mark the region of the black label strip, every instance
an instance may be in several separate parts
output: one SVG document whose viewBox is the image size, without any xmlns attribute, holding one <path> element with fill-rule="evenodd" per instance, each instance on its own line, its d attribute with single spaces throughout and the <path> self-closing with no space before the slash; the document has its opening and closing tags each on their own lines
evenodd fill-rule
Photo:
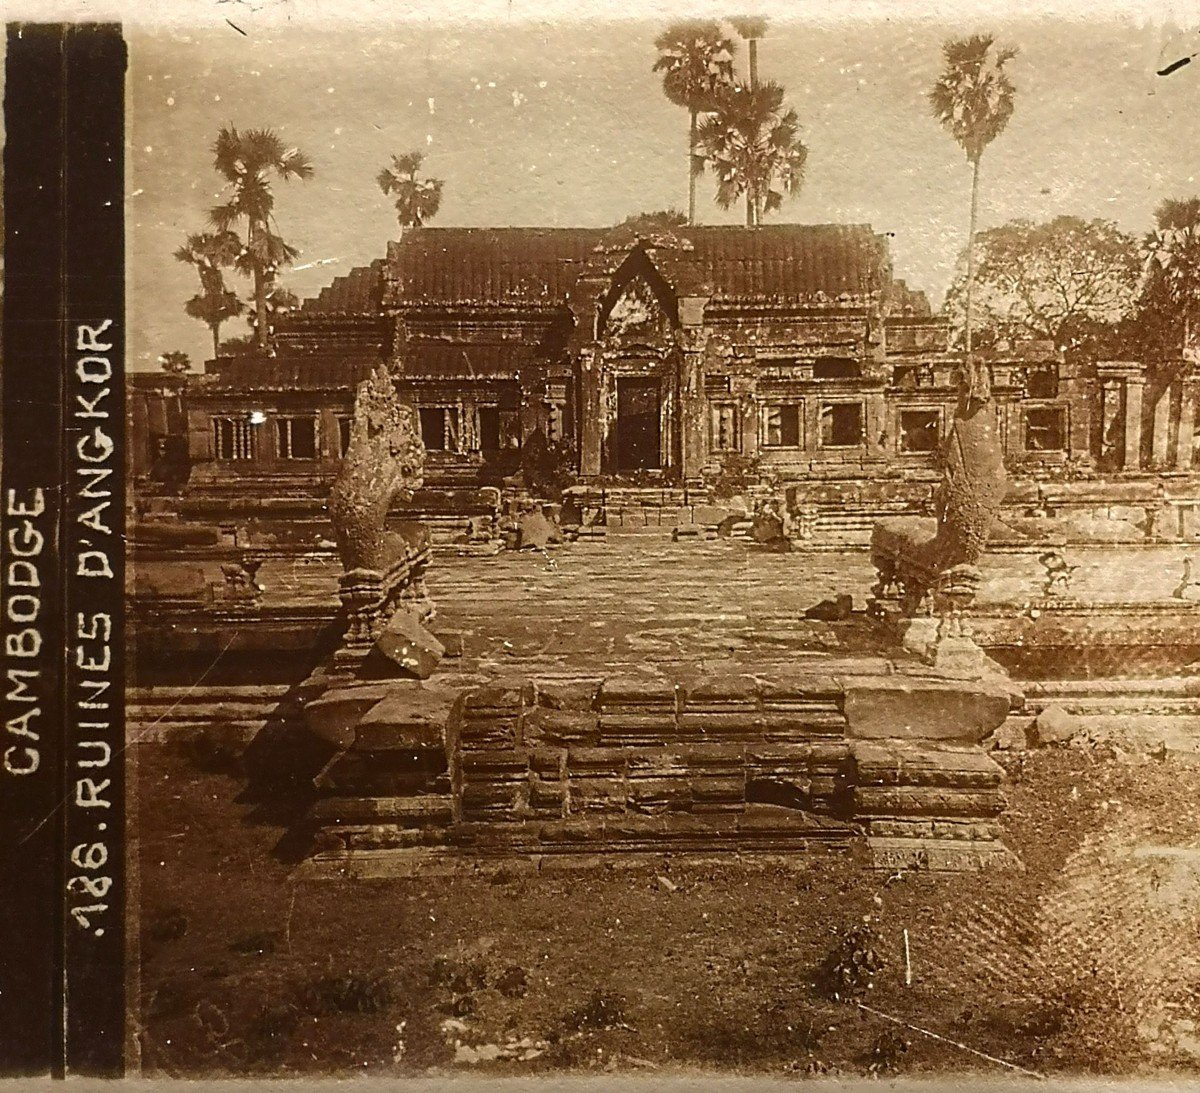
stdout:
<svg viewBox="0 0 1200 1093">
<path fill-rule="evenodd" d="M 124 107 L 125 45 L 117 25 L 73 25 L 66 30 L 65 173 L 66 242 L 65 481 L 63 552 L 65 567 L 66 702 L 63 984 L 66 1022 L 63 1068 L 67 1075 L 118 1076 L 122 1073 L 125 1015 L 123 958 L 125 893 L 124 824 L 124 533 L 125 511 Z"/>
<path fill-rule="evenodd" d="M 4 678 L 0 693 L 0 840 L 4 877 L 0 933 L 8 941 L 0 961 L 0 1073 L 113 1076 L 124 1070 L 124 812 L 123 680 L 124 368 L 123 120 L 125 51 L 119 27 L 13 24 L 8 27 L 5 99 L 5 250 L 0 487 L 0 574 Z"/>
</svg>

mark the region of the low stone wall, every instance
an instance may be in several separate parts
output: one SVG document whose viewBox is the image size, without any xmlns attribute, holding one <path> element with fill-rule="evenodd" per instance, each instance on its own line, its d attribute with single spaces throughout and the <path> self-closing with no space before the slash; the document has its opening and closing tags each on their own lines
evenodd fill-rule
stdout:
<svg viewBox="0 0 1200 1093">
<path fill-rule="evenodd" d="M 770 676 L 701 677 L 688 681 L 623 678 L 560 681 L 520 679 L 475 688 L 456 698 L 445 721 L 444 739 L 435 743 L 431 721 L 420 716 L 419 685 L 405 684 L 407 698 L 398 701 L 394 684 L 365 684 L 356 699 L 353 686 L 313 703 L 313 730 L 342 748 L 320 778 L 325 796 L 314 811 L 319 858 L 339 860 L 360 851 L 430 852 L 454 856 L 641 853 L 673 850 L 790 853 L 825 845 L 864 842 L 877 866 L 975 867 L 1006 856 L 995 821 L 1003 806 L 1001 771 L 980 746 L 1004 721 L 1014 700 L 1006 680 L 964 683 L 901 667 L 884 674 L 822 675 L 804 670 Z M 339 720 L 358 724 L 332 735 L 328 721 L 335 702 Z"/>
</svg>

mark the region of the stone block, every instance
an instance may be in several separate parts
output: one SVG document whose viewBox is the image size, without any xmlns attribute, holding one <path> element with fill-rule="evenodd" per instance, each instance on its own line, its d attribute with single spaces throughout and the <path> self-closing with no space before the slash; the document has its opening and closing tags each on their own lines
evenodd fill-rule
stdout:
<svg viewBox="0 0 1200 1093">
<path fill-rule="evenodd" d="M 639 707 L 669 707 L 674 710 L 677 700 L 677 687 L 670 681 L 633 677 L 611 677 L 602 683 L 597 700 L 602 709 L 615 708 L 629 709 Z"/>
<path fill-rule="evenodd" d="M 566 783 L 562 781 L 534 778 L 529 785 L 529 806 L 535 813 L 547 813 L 559 816 L 565 814 L 567 797 Z"/>
<path fill-rule="evenodd" d="M 620 813 L 625 811 L 627 795 L 627 787 L 623 779 L 595 777 L 578 777 L 572 774 L 569 783 L 568 807 L 571 814 L 577 814 L 582 812 L 599 813 Z"/>
<path fill-rule="evenodd" d="M 1051 705 L 1044 708 L 1033 721 L 1032 742 L 1036 747 L 1066 743 L 1080 731 L 1081 727 L 1079 719 L 1059 706 Z"/>
<path fill-rule="evenodd" d="M 517 709 L 532 703 L 532 686 L 528 681 L 521 679 L 502 679 L 477 687 L 467 694 L 464 707 L 469 710 L 502 709 Z"/>
<path fill-rule="evenodd" d="M 867 841 L 873 868 L 890 872 L 913 869 L 941 872 L 976 872 L 990 868 L 1020 868 L 1019 860 L 1000 842 L 979 842 L 968 840 L 938 840 L 922 838 L 894 838 L 870 836 Z"/>
<path fill-rule="evenodd" d="M 692 509 L 692 523 L 704 527 L 717 527 L 731 515 L 730 509 L 726 507 L 713 505 L 695 505 Z M 742 519 L 741 513 L 735 518 Z"/>
<path fill-rule="evenodd" d="M 540 706 L 555 710 L 574 711 L 590 711 L 594 709 L 600 686 L 599 680 L 535 680 L 536 702 Z"/>
<path fill-rule="evenodd" d="M 454 700 L 453 694 L 448 691 L 422 688 L 419 684 L 398 683 L 389 687 L 384 697 L 367 711 L 360 720 L 354 743 L 355 749 L 370 751 L 420 749 L 440 749 L 444 747 L 446 722 Z"/>
<path fill-rule="evenodd" d="M 523 740 L 527 746 L 534 747 L 546 744 L 596 744 L 599 738 L 600 724 L 599 714 L 589 711 L 552 709 L 535 707 L 528 710 L 522 715 L 523 727 Z"/>
<path fill-rule="evenodd" d="M 517 520 L 517 549 L 544 549 L 551 545 L 563 542 L 563 536 L 560 528 L 542 511 L 534 510 L 520 514 Z"/>
<path fill-rule="evenodd" d="M 330 687 L 304 705 L 304 723 L 312 734 L 338 748 L 348 747 L 355 738 L 360 719 L 387 695 L 387 684 L 350 684 Z"/>
<path fill-rule="evenodd" d="M 1028 746 L 1029 736 L 1032 729 L 1032 719 L 1027 715 L 1023 717 L 1010 717 L 997 729 L 988 742 L 990 747 L 995 750 L 1010 751 L 1023 750 Z"/>
<path fill-rule="evenodd" d="M 757 704 L 759 683 L 755 677 L 744 674 L 703 675 L 680 685 L 680 697 L 684 709 L 694 708 L 713 709 L 733 704 L 753 707 Z"/>
<path fill-rule="evenodd" d="M 956 817 L 982 819 L 999 815 L 1005 804 L 1004 795 L 998 790 L 965 790 L 920 786 L 859 786 L 854 790 L 855 815 L 899 818 L 912 816 L 944 819 Z"/>
<path fill-rule="evenodd" d="M 857 783 L 861 786 L 921 786 L 966 789 L 995 788 L 1003 781 L 1003 771 L 999 765 L 980 749 L 931 745 L 924 747 L 902 742 L 858 741 L 852 747 Z"/>
<path fill-rule="evenodd" d="M 988 679 L 959 683 L 937 679 L 900 675 L 882 677 L 846 678 L 844 706 L 848 736 L 855 739 L 876 739 L 937 740 L 979 743 L 1003 723 L 1008 714 L 1010 701 L 1009 689 L 1005 681 Z"/>
<path fill-rule="evenodd" d="M 186 564 L 147 562 L 143 561 L 136 564 L 133 575 L 133 586 L 135 597 L 151 599 L 176 599 L 201 600 L 207 596 L 208 582 L 203 569 L 199 566 Z"/>
<path fill-rule="evenodd" d="M 426 630 L 415 613 L 405 608 L 400 608 L 392 615 L 375 643 L 375 651 L 401 670 L 418 679 L 428 679 L 445 653 L 445 648 L 432 633 Z"/>
</svg>

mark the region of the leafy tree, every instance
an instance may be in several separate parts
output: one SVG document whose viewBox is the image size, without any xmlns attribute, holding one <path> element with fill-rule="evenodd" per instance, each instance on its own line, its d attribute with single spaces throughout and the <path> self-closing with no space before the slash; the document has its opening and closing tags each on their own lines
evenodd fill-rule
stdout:
<svg viewBox="0 0 1200 1093">
<path fill-rule="evenodd" d="M 241 252 L 241 242 L 233 232 L 222 231 L 214 233 L 205 232 L 189 234 L 184 245 L 173 252 L 176 259 L 197 269 L 202 291 L 185 303 L 185 313 L 208 326 L 212 337 L 214 357 L 219 353 L 219 332 L 222 324 L 244 312 L 244 305 L 235 293 L 227 288 L 224 279 L 224 270 L 233 267 Z"/>
<path fill-rule="evenodd" d="M 689 199 L 687 224 L 696 224 L 696 178 L 703 168 L 703 160 L 698 157 L 699 135 L 699 114 L 714 109 L 720 91 L 732 84 L 734 45 L 715 21 L 690 20 L 672 23 L 654 42 L 659 55 L 651 70 L 662 73 L 663 92 L 669 101 L 689 111 Z"/>
<path fill-rule="evenodd" d="M 993 48 L 995 40 L 992 35 L 975 35 L 968 38 L 948 40 L 943 47 L 945 68 L 928 95 L 933 114 L 964 151 L 972 172 L 964 317 L 965 341 L 969 369 L 968 382 L 971 396 L 986 399 L 990 394 L 985 370 L 977 370 L 971 365 L 974 273 L 974 240 L 976 231 L 981 158 L 984 151 L 1005 129 L 1015 107 L 1015 88 L 1003 67 L 1017 55 L 1013 48 Z"/>
<path fill-rule="evenodd" d="M 797 195 L 802 184 L 808 151 L 800 138 L 798 117 L 794 109 L 784 107 L 784 90 L 773 81 L 754 87 L 732 86 L 721 93 L 713 111 L 699 127 L 699 142 L 704 151 L 704 160 L 717 178 L 716 201 L 724 209 L 731 208 L 743 195 L 747 200 L 747 227 L 760 224 L 764 215 L 780 208 L 784 197 Z"/>
<path fill-rule="evenodd" d="M 230 192 L 228 200 L 211 211 L 210 218 L 219 231 L 229 231 L 239 224 L 245 223 L 246 240 L 235 262 L 236 269 L 253 279 L 255 339 L 260 350 L 267 347 L 269 335 L 267 299 L 279 268 L 294 261 L 299 252 L 274 231 L 272 179 L 310 179 L 314 170 L 306 154 L 296 148 L 287 148 L 277 134 L 268 129 L 251 129 L 242 131 L 229 127 L 220 130 L 213 146 L 214 165 Z"/>
<path fill-rule="evenodd" d="M 674 228 L 689 226 L 687 214 L 673 208 L 663 210 L 639 213 L 628 216 L 621 222 L 620 227 L 630 227 L 638 229 L 668 231 Z"/>
<path fill-rule="evenodd" d="M 175 375 L 181 375 L 190 371 L 192 366 L 190 356 L 184 352 L 176 350 L 163 353 L 159 358 L 159 362 L 163 371 Z"/>
<path fill-rule="evenodd" d="M 977 341 L 1002 337 L 1049 339 L 1065 350 L 1123 321 L 1134 308 L 1141 260 L 1136 241 L 1111 222 L 1062 215 L 1045 224 L 1020 219 L 979 233 L 974 242 L 974 274 L 971 283 Z M 967 283 L 965 268 L 969 255 L 964 251 L 958 274 L 946 297 L 945 312 L 960 329 L 964 320 Z"/>
<path fill-rule="evenodd" d="M 1186 349 L 1192 346 L 1195 320 L 1200 309 L 1200 196 L 1186 199 L 1166 199 L 1157 208 L 1155 214 L 1156 227 L 1145 240 L 1146 260 L 1142 285 L 1142 301 L 1145 308 L 1161 315 L 1176 326 L 1182 348 Z"/>
<path fill-rule="evenodd" d="M 221 342 L 219 349 L 219 356 L 244 356 L 256 353 L 259 347 L 256 336 L 252 334 L 248 334 L 226 339 Z"/>
<path fill-rule="evenodd" d="M 444 183 L 441 179 L 420 179 L 417 174 L 423 162 L 424 156 L 419 150 L 403 154 L 391 156 L 391 167 L 382 169 L 377 176 L 377 182 L 384 195 L 395 195 L 395 207 L 401 230 L 413 227 L 418 227 L 435 216 L 439 210 Z"/>
</svg>

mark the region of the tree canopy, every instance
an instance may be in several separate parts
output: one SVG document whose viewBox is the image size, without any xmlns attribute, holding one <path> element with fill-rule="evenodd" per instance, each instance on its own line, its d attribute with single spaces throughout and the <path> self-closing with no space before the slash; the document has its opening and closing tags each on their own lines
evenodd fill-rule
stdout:
<svg viewBox="0 0 1200 1093">
<path fill-rule="evenodd" d="M 991 49 L 995 42 L 992 35 L 974 35 L 968 38 L 948 40 L 943 47 L 945 67 L 929 94 L 930 106 L 935 117 L 947 130 L 964 151 L 969 162 L 976 165 L 984 150 L 1004 130 L 1013 113 L 1015 102 L 1015 87 L 1005 71 L 1005 65 L 1017 55 L 1016 48 Z"/>
<path fill-rule="evenodd" d="M 241 241 L 232 231 L 191 233 L 183 245 L 174 252 L 174 258 L 197 269 L 202 291 L 185 302 L 185 314 L 204 323 L 209 329 L 212 337 L 214 357 L 219 353 L 219 328 L 227 321 L 240 315 L 244 310 L 244 305 L 235 292 L 228 289 L 224 280 L 224 270 L 234 266 L 242 252 Z"/>
<path fill-rule="evenodd" d="M 688 110 L 689 116 L 688 145 L 688 224 L 694 224 L 696 217 L 696 176 L 703 170 L 703 159 L 698 156 L 699 115 L 714 108 L 723 89 L 732 84 L 734 78 L 733 67 L 734 44 L 716 21 L 688 20 L 672 24 L 654 40 L 658 56 L 651 70 L 661 72 L 663 91 L 669 101 Z"/>
<path fill-rule="evenodd" d="M 192 364 L 190 357 L 186 352 L 175 350 L 165 352 L 158 358 L 160 366 L 164 372 L 175 375 L 182 375 L 191 370 Z"/>
<path fill-rule="evenodd" d="M 1177 327 L 1179 340 L 1175 348 L 1190 348 L 1193 342 L 1200 313 L 1200 196 L 1183 199 L 1166 199 L 1157 208 L 1155 214 L 1156 228 L 1145 238 L 1146 261 L 1141 285 L 1144 305 L 1166 322 Z"/>
<path fill-rule="evenodd" d="M 226 184 L 228 195 L 225 201 L 210 211 L 210 220 L 220 232 L 229 232 L 244 222 L 246 227 L 246 238 L 234 263 L 236 269 L 253 279 L 255 335 L 260 348 L 267 346 L 269 330 L 267 299 L 278 268 L 294 261 L 299 253 L 274 230 L 272 178 L 309 180 L 313 174 L 312 163 L 300 149 L 287 147 L 277 134 L 267 129 L 250 129 L 241 131 L 231 126 L 220 130 L 212 148 L 214 167 Z"/>
<path fill-rule="evenodd" d="M 440 208 L 444 184 L 443 180 L 417 177 L 425 156 L 419 150 L 391 156 L 391 165 L 382 169 L 375 178 L 383 194 L 394 196 L 394 204 L 401 229 L 418 227 L 435 216 Z"/>
<path fill-rule="evenodd" d="M 975 241 L 974 305 L 977 309 L 976 324 L 980 341 L 1017 337 L 1053 340 L 1061 348 L 1073 347 L 1105 327 L 1116 325 L 1129 316 L 1136 302 L 1141 258 L 1136 240 L 1109 221 L 1060 216 L 1044 224 L 1019 219 L 977 234 Z M 956 277 L 948 292 L 944 311 L 960 331 L 965 321 L 966 255 L 964 250 Z"/>
<path fill-rule="evenodd" d="M 760 224 L 764 214 L 780 209 L 785 196 L 797 195 L 803 182 L 807 150 L 799 135 L 799 121 L 795 110 L 785 106 L 783 88 L 775 82 L 766 82 L 754 87 L 732 86 L 721 93 L 714 109 L 699 126 L 699 144 L 704 153 L 704 160 L 717 179 L 716 201 L 721 208 L 730 208 L 743 196 L 747 197 L 747 226 Z"/>
</svg>

